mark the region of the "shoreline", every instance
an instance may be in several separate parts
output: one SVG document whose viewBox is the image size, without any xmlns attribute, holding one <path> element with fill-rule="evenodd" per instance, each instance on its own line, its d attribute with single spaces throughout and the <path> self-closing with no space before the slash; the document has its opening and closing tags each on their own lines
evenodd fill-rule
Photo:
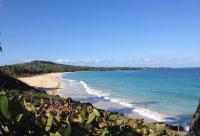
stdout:
<svg viewBox="0 0 200 136">
<path fill-rule="evenodd" d="M 62 81 L 64 84 L 64 86 L 60 93 L 60 96 L 65 98 L 70 97 L 74 100 L 79 101 L 83 103 L 90 103 L 96 107 L 100 109 L 101 109 L 113 112 L 117 112 L 124 115 L 129 118 L 139 119 L 143 119 L 149 122 L 163 122 L 161 121 L 157 121 L 151 118 L 149 118 L 138 113 L 134 111 L 133 112 L 133 108 L 129 106 L 129 104 L 125 102 L 119 102 L 115 100 L 109 99 L 107 98 L 110 98 L 101 94 L 96 94 L 96 90 L 93 89 L 88 86 L 85 82 L 81 81 L 72 80 L 63 78 L 61 75 L 58 79 Z"/>
<path fill-rule="evenodd" d="M 60 97 L 60 93 L 63 88 L 64 88 L 64 84 L 62 80 L 59 79 L 60 77 L 64 75 L 64 73 L 47 73 L 49 74 L 44 74 L 32 76 L 26 77 L 22 77 L 16 78 L 23 82 L 27 83 L 29 85 L 34 87 L 39 88 L 46 91 L 48 94 L 53 95 L 59 95 Z"/>
<path fill-rule="evenodd" d="M 85 103 L 90 103 L 94 105 L 96 107 L 100 109 L 106 110 L 114 112 L 119 112 L 119 113 L 123 114 L 125 113 L 120 112 L 120 108 L 127 112 L 130 110 L 129 108 L 123 105 L 118 104 L 114 102 L 102 99 L 102 98 L 97 96 L 93 94 L 89 94 L 85 89 L 84 87 L 79 85 L 77 82 L 74 87 L 73 80 L 65 79 L 62 78 L 62 77 L 66 72 L 64 73 L 54 73 L 44 74 L 27 77 L 19 77 L 18 79 L 30 85 L 31 86 L 38 88 L 43 89 L 48 93 L 46 94 L 54 95 L 58 95 L 65 98 L 70 97 L 74 100 L 79 101 Z M 144 119 L 147 121 L 152 122 L 156 122 L 155 120 L 148 118 L 139 114 L 135 112 L 134 114 L 128 114 L 130 115 L 125 114 L 127 117 L 137 119 Z M 111 104 L 113 104 L 112 107 L 111 106 L 110 108 Z"/>
<path fill-rule="evenodd" d="M 74 100 L 76 101 L 80 101 L 82 103 L 90 103 L 96 107 L 100 109 L 107 110 L 105 111 L 117 112 L 124 115 L 129 118 L 138 119 L 143 119 L 149 122 L 163 122 L 161 121 L 157 121 L 151 118 L 149 118 L 140 114 L 136 112 L 134 112 L 133 108 L 131 108 L 117 102 L 115 102 L 109 99 L 109 100 L 104 98 L 88 92 L 84 86 L 78 81 L 67 79 L 62 78 L 63 75 L 67 73 L 67 72 L 63 73 L 55 73 L 45 74 L 28 77 L 24 77 L 18 78 L 20 80 L 32 86 L 42 89 L 44 89 L 48 94 L 53 95 L 58 95 L 61 97 L 66 98 L 70 97 Z"/>
</svg>

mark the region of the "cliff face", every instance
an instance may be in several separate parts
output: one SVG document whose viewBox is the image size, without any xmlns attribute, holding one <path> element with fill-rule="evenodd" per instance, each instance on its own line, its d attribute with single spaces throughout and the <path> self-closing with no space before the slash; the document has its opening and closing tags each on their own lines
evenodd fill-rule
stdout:
<svg viewBox="0 0 200 136">
<path fill-rule="evenodd" d="M 190 129 L 187 135 L 188 136 L 200 136 L 200 102 L 199 100 L 199 104 L 195 113 L 193 117 Z"/>
</svg>

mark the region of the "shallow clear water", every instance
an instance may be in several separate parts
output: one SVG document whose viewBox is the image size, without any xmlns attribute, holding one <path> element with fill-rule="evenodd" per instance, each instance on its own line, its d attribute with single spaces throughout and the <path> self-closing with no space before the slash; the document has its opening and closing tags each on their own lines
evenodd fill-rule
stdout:
<svg viewBox="0 0 200 136">
<path fill-rule="evenodd" d="M 82 85 L 86 87 L 86 89 L 92 88 L 94 90 L 88 92 L 98 96 L 116 102 L 120 102 L 126 106 L 131 107 L 139 107 L 135 111 L 142 114 L 142 115 L 147 116 L 156 120 L 157 116 L 150 116 L 150 114 L 159 113 L 163 121 L 169 120 L 174 118 L 185 123 L 189 122 L 197 106 L 198 102 L 200 98 L 200 68 L 189 68 L 187 69 L 173 69 L 151 70 L 122 71 L 82 72 L 66 73 L 63 78 L 81 81 Z M 146 109 L 153 112 L 144 113 Z"/>
</svg>

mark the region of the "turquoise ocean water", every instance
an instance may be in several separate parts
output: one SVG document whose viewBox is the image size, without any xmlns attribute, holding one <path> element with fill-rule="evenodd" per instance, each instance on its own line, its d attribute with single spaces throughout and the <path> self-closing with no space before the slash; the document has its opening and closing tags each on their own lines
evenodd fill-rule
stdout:
<svg viewBox="0 0 200 136">
<path fill-rule="evenodd" d="M 123 71 L 116 71 L 82 72 L 66 73 L 63 78 L 79 81 L 85 88 L 86 92 L 123 105 L 133 109 L 133 111 L 137 113 L 157 121 L 161 121 L 174 123 L 178 123 L 184 126 L 188 126 L 193 114 L 196 109 L 198 102 L 200 98 L 200 68 L 184 68 L 180 69 L 171 69 L 149 70 Z"/>
</svg>

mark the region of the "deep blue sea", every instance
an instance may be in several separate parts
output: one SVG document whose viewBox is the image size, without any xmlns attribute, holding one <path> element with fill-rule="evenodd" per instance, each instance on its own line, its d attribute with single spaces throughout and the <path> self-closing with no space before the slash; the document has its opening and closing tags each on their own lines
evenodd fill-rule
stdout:
<svg viewBox="0 0 200 136">
<path fill-rule="evenodd" d="M 177 69 L 171 69 L 149 70 L 121 71 L 110 71 L 88 72 L 80 72 L 68 73 L 64 75 L 64 78 L 78 81 L 86 88 L 86 92 L 92 94 L 102 97 L 109 100 L 113 102 L 117 102 L 125 106 L 129 107 L 133 107 L 134 111 L 142 115 L 153 119 L 157 121 L 171 121 L 175 119 L 181 122 L 185 123 L 185 125 L 191 121 L 192 116 L 196 109 L 198 102 L 200 98 L 200 68 L 181 68 Z"/>
</svg>

